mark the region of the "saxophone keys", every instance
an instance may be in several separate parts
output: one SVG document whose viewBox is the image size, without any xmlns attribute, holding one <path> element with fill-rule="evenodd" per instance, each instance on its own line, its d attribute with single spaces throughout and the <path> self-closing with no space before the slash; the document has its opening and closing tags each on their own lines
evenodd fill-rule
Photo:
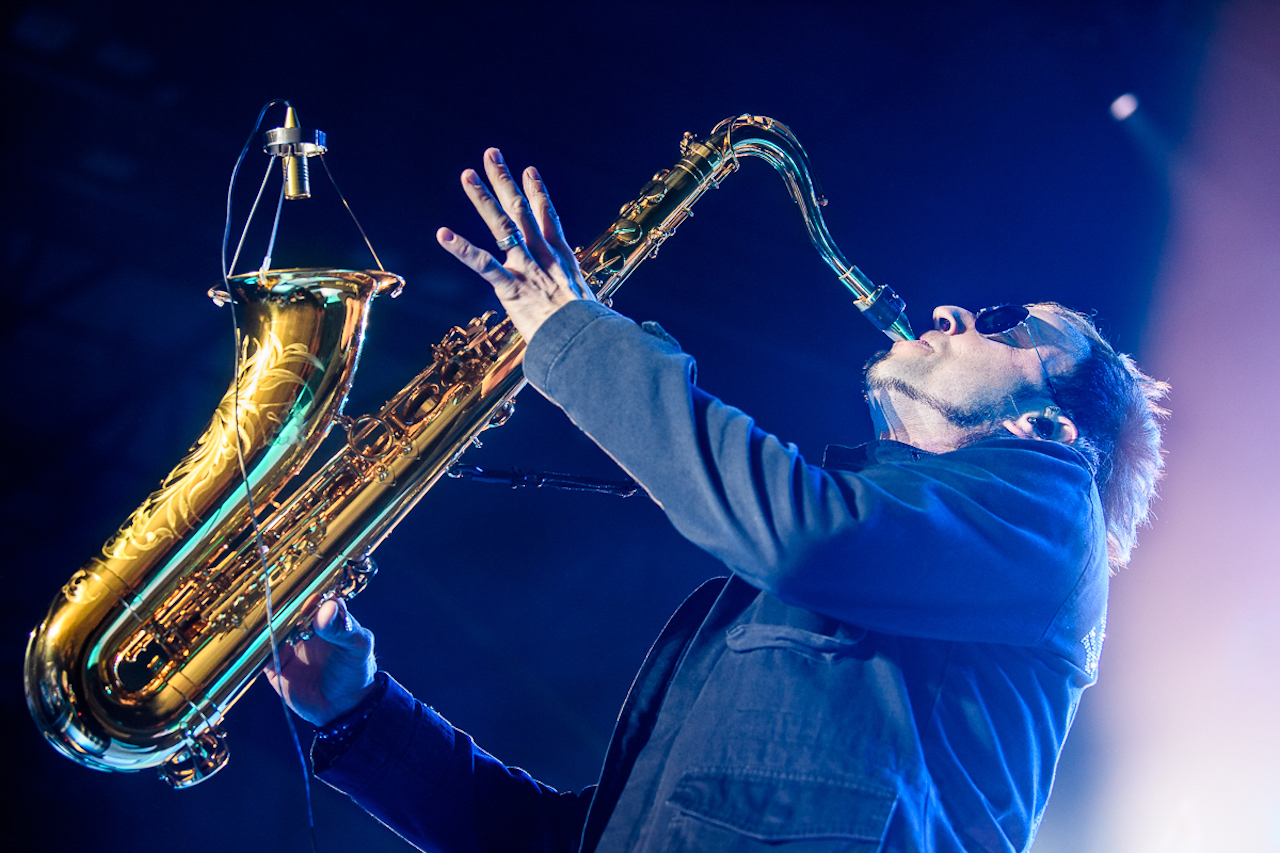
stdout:
<svg viewBox="0 0 1280 853">
<path fill-rule="evenodd" d="M 611 229 L 612 237 L 621 244 L 628 246 L 638 242 L 644 237 L 644 229 L 634 220 L 627 218 L 621 218 L 614 223 Z"/>
<path fill-rule="evenodd" d="M 184 748 L 159 767 L 159 776 L 166 783 L 176 789 L 190 787 L 213 775 L 225 765 L 230 755 L 223 732 L 214 726 L 209 726 L 199 733 L 189 734 Z"/>
<path fill-rule="evenodd" d="M 336 595 L 348 600 L 353 598 L 365 589 L 370 578 L 377 574 L 378 568 L 376 564 L 370 556 L 367 555 L 358 559 L 350 560 L 345 563 L 335 591 Z"/>
<path fill-rule="evenodd" d="M 615 273 L 621 271 L 625 265 L 626 257 L 626 253 L 624 249 L 620 247 L 614 247 L 603 251 L 598 260 L 598 266 L 600 270 L 611 273 Z"/>
<path fill-rule="evenodd" d="M 639 200 L 642 205 L 649 206 L 656 205 L 664 199 L 669 189 L 662 179 L 657 176 L 642 188 L 639 195 Z"/>
<path fill-rule="evenodd" d="M 506 423 L 515 411 L 515 403 L 511 400 L 507 400 L 499 407 L 490 418 L 486 428 L 499 427 Z"/>
<path fill-rule="evenodd" d="M 380 459 L 388 454 L 395 443 L 394 430 L 384 419 L 375 415 L 364 415 L 351 422 L 347 429 L 347 445 L 358 455 L 367 459 Z"/>
</svg>

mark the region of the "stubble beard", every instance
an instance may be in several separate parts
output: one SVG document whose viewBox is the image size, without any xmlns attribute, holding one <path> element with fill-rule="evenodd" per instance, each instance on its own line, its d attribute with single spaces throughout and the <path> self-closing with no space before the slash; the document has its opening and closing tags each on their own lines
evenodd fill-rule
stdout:
<svg viewBox="0 0 1280 853">
<path fill-rule="evenodd" d="M 969 430 L 991 426 L 993 419 L 990 407 L 979 405 L 964 407 L 948 401 L 914 386 L 899 377 L 885 376 L 883 369 L 878 369 L 891 353 L 888 349 L 874 354 L 865 365 L 863 383 L 868 399 L 873 391 L 879 391 L 905 398 L 935 411 L 942 415 L 947 422 L 960 429 Z"/>
</svg>

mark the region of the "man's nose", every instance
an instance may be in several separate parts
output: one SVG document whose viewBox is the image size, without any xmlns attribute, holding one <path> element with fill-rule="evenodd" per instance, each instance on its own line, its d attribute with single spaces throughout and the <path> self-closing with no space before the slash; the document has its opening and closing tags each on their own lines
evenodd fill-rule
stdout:
<svg viewBox="0 0 1280 853">
<path fill-rule="evenodd" d="M 938 331 L 950 335 L 960 335 L 973 327 L 975 316 L 963 307 L 948 305 L 943 305 L 935 308 L 933 312 L 934 328 Z"/>
</svg>

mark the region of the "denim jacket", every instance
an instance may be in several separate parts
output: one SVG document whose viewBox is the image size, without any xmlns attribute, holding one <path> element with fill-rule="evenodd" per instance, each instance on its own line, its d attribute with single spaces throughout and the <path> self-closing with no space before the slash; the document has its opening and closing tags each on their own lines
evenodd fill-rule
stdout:
<svg viewBox="0 0 1280 853">
<path fill-rule="evenodd" d="M 652 334 L 595 302 L 561 308 L 540 330 L 526 354 L 528 378 L 640 482 L 683 535 L 726 563 L 733 576 L 705 584 L 681 606 L 655 643 L 623 707 L 598 785 L 580 793 L 556 792 L 490 756 L 393 682 L 359 738 L 320 775 L 424 849 L 471 851 L 788 851 L 1016 851 L 1029 849 L 1047 799 L 1057 758 L 1084 688 L 1094 681 L 1104 631 L 1108 571 L 1099 495 L 1080 455 L 1053 442 L 995 437 L 940 456 L 891 441 L 829 452 L 825 467 L 807 466 L 796 449 L 757 429 L 749 417 L 695 387 L 692 361 L 665 334 Z"/>
</svg>

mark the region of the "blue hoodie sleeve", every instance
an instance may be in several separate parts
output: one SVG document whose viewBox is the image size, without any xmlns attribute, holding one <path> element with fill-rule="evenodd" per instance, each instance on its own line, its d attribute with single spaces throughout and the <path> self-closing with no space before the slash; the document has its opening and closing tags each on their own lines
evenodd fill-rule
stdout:
<svg viewBox="0 0 1280 853">
<path fill-rule="evenodd" d="M 790 604 L 883 632 L 946 639 L 1031 645 L 1044 641 L 1057 615 L 1087 577 L 1106 572 L 1100 509 L 1092 478 L 1076 451 L 1051 442 L 996 438 L 953 452 L 900 463 L 871 465 L 859 473 L 830 471 L 806 464 L 796 448 L 758 429 L 748 415 L 702 392 L 693 383 L 693 361 L 670 340 L 650 333 L 600 304 L 582 301 L 567 304 L 542 326 L 528 348 L 525 365 L 527 378 L 642 485 L 684 536 L 727 564 L 738 576 Z"/>
<path fill-rule="evenodd" d="M 576 851 L 594 786 L 580 793 L 559 792 L 533 779 L 523 770 L 505 765 L 477 746 L 471 739 L 388 677 L 386 693 L 353 743 L 328 763 L 317 761 L 317 775 L 325 782 L 346 793 L 364 809 L 420 849 L 450 853 L 568 853 Z"/>
</svg>

